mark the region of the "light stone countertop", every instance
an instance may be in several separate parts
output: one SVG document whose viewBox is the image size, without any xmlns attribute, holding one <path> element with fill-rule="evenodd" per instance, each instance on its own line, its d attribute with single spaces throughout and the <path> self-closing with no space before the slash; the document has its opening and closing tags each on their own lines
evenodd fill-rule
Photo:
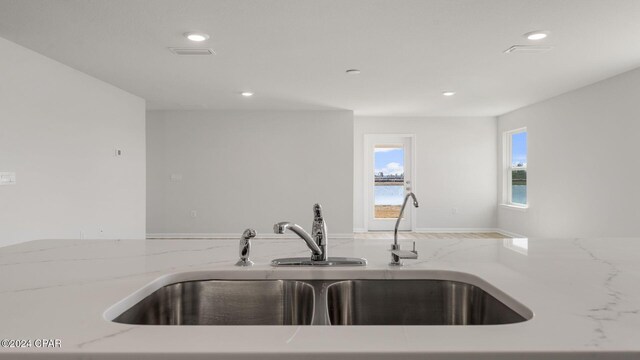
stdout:
<svg viewBox="0 0 640 360">
<path fill-rule="evenodd" d="M 235 268 L 239 240 L 40 240 L 0 249 L 0 339 L 61 339 L 60 348 L 0 348 L 0 359 L 352 359 L 445 359 L 640 359 L 640 239 L 476 239 L 418 240 L 419 260 L 408 260 L 403 268 L 388 267 L 390 240 L 361 240 L 329 239 L 330 256 L 366 257 L 370 264 L 362 268 L 272 268 L 269 260 L 279 257 L 307 256 L 309 251 L 300 239 L 253 239 L 252 258 L 257 264 L 250 268 Z M 140 326 L 114 323 L 106 319 L 138 301 L 130 295 L 146 286 L 192 279 L 235 279 L 390 279 L 443 278 L 474 283 L 498 298 L 506 294 L 516 302 L 509 306 L 532 311 L 534 315 L 531 320 L 516 324 L 484 326 Z M 405 250 L 411 243 L 401 241 Z"/>
</svg>

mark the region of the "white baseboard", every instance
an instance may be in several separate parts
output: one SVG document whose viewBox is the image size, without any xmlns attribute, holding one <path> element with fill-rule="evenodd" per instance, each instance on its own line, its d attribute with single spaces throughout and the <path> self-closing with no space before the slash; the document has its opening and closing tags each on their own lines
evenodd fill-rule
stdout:
<svg viewBox="0 0 640 360">
<path fill-rule="evenodd" d="M 492 228 L 416 228 L 413 232 L 420 233 L 484 233 L 499 232 L 498 229 Z"/>
<path fill-rule="evenodd" d="M 497 233 L 501 234 L 505 236 L 517 238 L 523 238 L 527 237 L 520 234 L 510 232 L 502 229 L 496 228 L 416 228 L 411 232 L 420 233 Z M 363 228 L 354 228 L 354 233 L 365 233 L 368 231 Z"/>
<path fill-rule="evenodd" d="M 500 229 L 495 229 L 495 231 L 503 235 L 514 238 L 527 238 L 527 236 L 511 232 L 506 230 Z"/>
<path fill-rule="evenodd" d="M 235 239 L 240 237 L 241 233 L 149 233 L 145 235 L 147 239 Z M 495 232 L 509 237 L 518 238 L 526 238 L 526 236 L 497 228 L 416 228 L 413 232 L 420 233 L 488 233 Z M 285 234 L 259 233 L 255 238 L 262 239 L 281 239 L 298 238 L 293 234 Z M 350 239 L 354 237 L 353 233 L 330 233 L 328 238 L 343 239 Z M 361 228 L 354 228 L 354 233 L 365 233 L 366 231 Z"/>
<path fill-rule="evenodd" d="M 419 233 L 490 233 L 495 232 L 509 237 L 516 238 L 526 238 L 527 236 L 515 233 L 498 228 L 418 228 L 413 231 Z"/>
<path fill-rule="evenodd" d="M 236 239 L 240 237 L 242 233 L 148 233 L 146 236 L 147 239 Z M 281 239 L 298 238 L 295 234 L 282 234 L 262 233 L 258 233 L 256 237 L 258 239 Z M 330 233 L 328 238 L 339 239 L 349 239 L 353 238 L 353 233 Z"/>
</svg>

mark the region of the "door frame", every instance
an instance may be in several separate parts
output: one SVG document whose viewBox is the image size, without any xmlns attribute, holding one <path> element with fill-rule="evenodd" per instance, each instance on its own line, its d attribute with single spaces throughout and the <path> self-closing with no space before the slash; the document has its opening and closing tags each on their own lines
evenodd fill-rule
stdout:
<svg viewBox="0 0 640 360">
<path fill-rule="evenodd" d="M 364 202 L 363 206 L 364 230 L 365 232 L 369 231 L 369 220 L 372 210 L 369 203 L 369 187 L 373 185 L 373 177 L 370 175 L 373 174 L 373 163 L 369 150 L 373 142 L 385 142 L 381 139 L 392 137 L 400 137 L 409 138 L 411 143 L 410 158 L 412 188 L 413 193 L 416 191 L 417 178 L 416 163 L 416 135 L 404 133 L 369 133 L 364 134 L 363 159 L 363 193 Z M 404 210 L 410 213 L 411 218 L 410 231 L 415 231 L 416 227 L 416 210 L 413 206 L 409 206 Z"/>
</svg>

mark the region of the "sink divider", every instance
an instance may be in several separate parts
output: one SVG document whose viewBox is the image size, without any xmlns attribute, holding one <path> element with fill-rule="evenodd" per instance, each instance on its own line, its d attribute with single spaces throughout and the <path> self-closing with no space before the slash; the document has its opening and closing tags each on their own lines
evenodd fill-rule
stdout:
<svg viewBox="0 0 640 360">
<path fill-rule="evenodd" d="M 328 310 L 327 291 L 329 285 L 337 281 L 309 281 L 308 283 L 313 286 L 314 292 L 314 308 L 312 321 L 311 325 L 331 325 L 330 323 Z"/>
</svg>

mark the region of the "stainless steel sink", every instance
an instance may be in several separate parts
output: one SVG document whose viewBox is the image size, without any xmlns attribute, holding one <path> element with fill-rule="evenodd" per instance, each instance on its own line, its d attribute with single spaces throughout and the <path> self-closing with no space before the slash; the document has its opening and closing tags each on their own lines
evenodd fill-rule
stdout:
<svg viewBox="0 0 640 360">
<path fill-rule="evenodd" d="M 120 323 L 144 325 L 311 325 L 314 308 L 314 290 L 310 284 L 299 281 L 275 280 L 242 281 L 227 280 L 198 281 L 182 282 L 162 287 L 117 317 L 112 321 Z"/>
<path fill-rule="evenodd" d="M 519 310 L 518 312 L 477 286 L 462 282 L 444 280 L 210 280 L 180 282 L 162 287 L 114 318 L 113 322 L 142 325 L 491 325 L 516 323 L 531 319 L 532 312 L 503 295 L 502 299 Z"/>
<path fill-rule="evenodd" d="M 480 288 L 466 283 L 442 280 L 349 280 L 332 283 L 327 290 L 327 306 L 330 325 L 491 325 L 516 323 L 528 320 Z"/>
</svg>

